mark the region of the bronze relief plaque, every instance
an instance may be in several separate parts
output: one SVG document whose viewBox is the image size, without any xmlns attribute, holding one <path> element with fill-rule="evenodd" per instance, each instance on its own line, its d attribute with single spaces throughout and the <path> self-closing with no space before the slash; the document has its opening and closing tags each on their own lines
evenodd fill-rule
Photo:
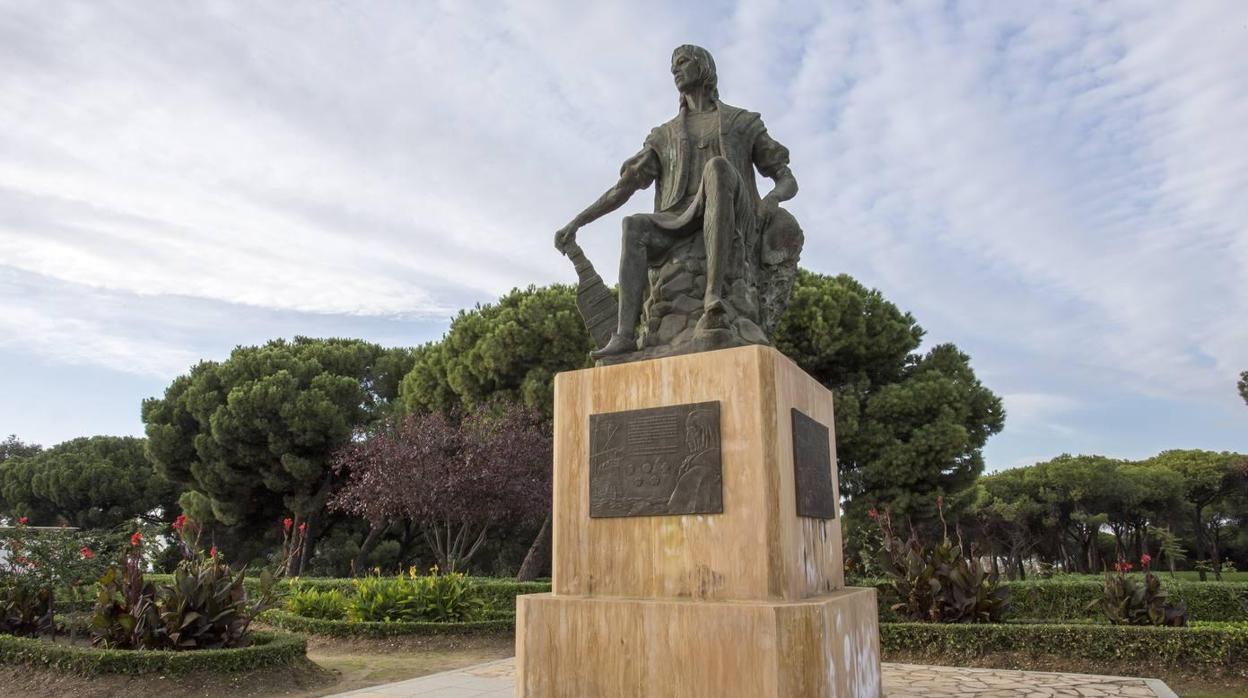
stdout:
<svg viewBox="0 0 1248 698">
<path fill-rule="evenodd" d="M 794 408 L 791 412 L 792 418 L 797 516 L 826 519 L 836 519 L 839 506 L 838 493 L 833 489 L 831 448 L 830 447 L 829 428 Z"/>
<path fill-rule="evenodd" d="M 720 444 L 720 405 L 718 401 L 590 415 L 590 451 L 589 470 L 590 514 L 591 518 L 722 513 L 722 470 Z"/>
</svg>

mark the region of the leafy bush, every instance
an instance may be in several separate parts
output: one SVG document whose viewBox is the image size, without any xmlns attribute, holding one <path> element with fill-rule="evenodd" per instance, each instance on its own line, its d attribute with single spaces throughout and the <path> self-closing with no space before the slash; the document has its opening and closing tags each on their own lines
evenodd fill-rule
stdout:
<svg viewBox="0 0 1248 698">
<path fill-rule="evenodd" d="M 239 672 L 268 667 L 291 665 L 306 658 L 306 638 L 284 633 L 254 632 L 248 647 L 190 652 L 159 650 L 114 650 L 49 642 L 45 640 L 0 635 L 0 664 L 50 667 L 59 671 L 87 674 L 148 674 L 177 675 L 192 671 Z"/>
<path fill-rule="evenodd" d="M 461 573 L 437 574 L 435 569 L 435 573 L 427 576 L 416 576 L 409 573 L 409 578 L 417 589 L 416 597 L 417 603 L 416 607 L 410 610 L 409 620 L 439 622 L 464 622 L 473 620 L 479 617 L 485 609 L 484 602 L 477 593 L 475 586 Z"/>
<path fill-rule="evenodd" d="M 286 599 L 285 609 L 293 614 L 309 618 L 332 620 L 341 620 L 346 616 L 349 603 L 348 597 L 341 591 L 337 589 L 322 590 L 311 587 L 293 587 L 291 592 Z"/>
<path fill-rule="evenodd" d="M 1010 614 L 1011 618 L 1065 622 L 1085 620 L 1106 621 L 1100 602 L 1104 594 L 1104 579 L 1096 576 L 1067 575 L 1048 580 L 1024 580 L 1002 581 L 1001 585 L 1010 591 Z M 1161 585 L 1174 603 L 1182 602 L 1187 608 L 1189 621 L 1207 621 L 1248 622 L 1248 583 L 1238 582 L 1217 583 L 1171 580 L 1161 574 Z M 891 580 L 881 579 L 857 580 L 858 585 L 875 587 L 884 599 L 891 591 Z M 903 619 L 884 604 L 880 605 L 880 619 L 884 622 L 895 622 Z"/>
<path fill-rule="evenodd" d="M 872 509 L 872 518 L 878 518 L 885 543 L 879 555 L 880 563 L 889 579 L 887 587 L 888 595 L 897 601 L 889 606 L 892 611 L 910 620 L 943 623 L 980 623 L 1001 622 L 1009 606 L 1009 590 L 998 583 L 998 577 L 985 572 L 977 559 L 964 557 L 961 546 L 953 544 L 946 535 L 940 544 L 931 549 L 925 548 L 913 532 L 909 541 L 905 543 L 893 533 L 890 515 L 886 512 L 882 517 Z M 943 521 L 943 501 L 937 501 L 942 512 Z"/>
<path fill-rule="evenodd" d="M 371 576 L 355 580 L 354 593 L 348 600 L 347 618 L 354 621 L 404 622 L 461 622 L 473 620 L 480 616 L 486 606 L 467 577 L 460 573 L 436 574 L 436 567 L 433 574 L 425 576 L 415 574 L 415 570 L 409 570 L 409 574 L 392 577 Z"/>
<path fill-rule="evenodd" d="M 1093 662 L 1137 662 L 1153 668 L 1190 669 L 1194 667 L 1228 667 L 1240 673 L 1248 673 L 1248 624 L 1225 624 L 1181 628 L 1090 624 L 1033 624 L 1029 623 L 973 624 L 881 623 L 880 628 L 881 651 L 917 654 L 940 663 L 956 663 L 996 653 L 1022 653 L 1032 656 L 1076 657 Z"/>
<path fill-rule="evenodd" d="M 496 613 L 487 614 L 483 619 L 461 622 L 421 622 L 403 621 L 377 622 L 317 619 L 297 615 L 281 610 L 274 609 L 265 613 L 261 618 L 268 624 L 293 632 L 339 637 L 388 637 L 408 635 L 452 635 L 486 633 L 507 633 L 515 630 L 515 616 Z"/>
<path fill-rule="evenodd" d="M 46 586 L 40 587 L 12 575 L 7 575 L 0 582 L 0 633 L 13 635 L 34 637 L 39 635 L 50 634 L 55 632 L 53 594 L 51 588 Z"/>
<path fill-rule="evenodd" d="M 244 586 L 244 572 L 233 573 L 214 549 L 205 556 L 189 537 L 181 537 L 180 544 L 190 556 L 179 563 L 171 583 L 157 585 L 143 579 L 142 535 L 136 532 L 131 540 L 132 549 L 126 556 L 123 570 L 109 568 L 97 583 L 98 594 L 90 625 L 93 644 L 110 649 L 148 649 L 195 650 L 240 647 L 247 644 L 251 620 L 276 602 L 275 576 L 267 569 L 260 574 L 259 595 L 249 597 Z M 173 525 L 180 535 L 188 523 L 183 516 Z"/>
<path fill-rule="evenodd" d="M 348 620 L 368 622 L 372 621 L 385 622 L 394 622 L 407 620 L 409 607 L 415 606 L 415 589 L 402 577 L 389 577 L 371 576 L 355 580 L 355 594 L 349 599 L 347 614 Z"/>
<path fill-rule="evenodd" d="M 51 589 L 55 598 L 76 600 L 80 597 L 79 588 L 88 589 L 108 566 L 108 560 L 120 551 L 119 536 L 97 532 L 55 528 L 33 528 L 26 525 L 23 519 L 19 519 L 18 524 L 12 528 L 0 529 L 0 576 L 20 578 L 29 586 Z"/>
<path fill-rule="evenodd" d="M 1112 575 L 1107 571 L 1105 575 L 1104 593 L 1100 606 L 1110 623 L 1116 625 L 1151 625 L 1184 626 L 1187 620 L 1186 606 L 1181 603 L 1173 604 L 1168 602 L 1168 593 L 1162 589 L 1160 580 L 1148 567 L 1151 558 L 1146 554 L 1141 562 L 1145 572 L 1143 584 L 1126 575 L 1131 565 L 1120 560 L 1116 567 L 1116 573 Z"/>
</svg>

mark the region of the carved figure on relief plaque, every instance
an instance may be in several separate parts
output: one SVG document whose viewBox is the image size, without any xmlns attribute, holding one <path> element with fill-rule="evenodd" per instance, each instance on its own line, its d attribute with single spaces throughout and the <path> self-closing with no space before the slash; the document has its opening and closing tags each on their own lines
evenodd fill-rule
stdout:
<svg viewBox="0 0 1248 698">
<path fill-rule="evenodd" d="M 590 415 L 590 516 L 596 518 L 615 517 L 722 513 L 722 474 L 720 444 L 720 407 L 718 402 L 703 403 Z"/>
</svg>

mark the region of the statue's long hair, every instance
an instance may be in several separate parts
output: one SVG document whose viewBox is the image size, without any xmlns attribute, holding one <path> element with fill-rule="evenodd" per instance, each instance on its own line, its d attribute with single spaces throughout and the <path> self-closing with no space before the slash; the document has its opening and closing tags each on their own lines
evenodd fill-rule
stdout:
<svg viewBox="0 0 1248 698">
<path fill-rule="evenodd" d="M 713 100 L 719 101 L 717 70 L 711 53 L 706 49 L 699 46 L 686 44 L 678 47 L 673 51 L 672 59 L 673 63 L 679 56 L 684 55 L 692 59 L 699 68 L 702 87 Z M 682 110 L 685 106 L 683 97 L 678 97 L 679 105 Z"/>
</svg>

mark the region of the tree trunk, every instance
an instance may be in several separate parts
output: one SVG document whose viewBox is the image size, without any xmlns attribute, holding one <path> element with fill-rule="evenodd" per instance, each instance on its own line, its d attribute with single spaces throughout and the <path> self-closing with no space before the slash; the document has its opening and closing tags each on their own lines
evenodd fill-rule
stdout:
<svg viewBox="0 0 1248 698">
<path fill-rule="evenodd" d="M 298 576 L 301 555 L 294 554 L 295 551 L 287 550 L 286 552 L 289 556 L 286 562 L 285 576 L 289 577 Z M 292 526 L 290 534 L 292 541 L 302 536 L 298 532 L 299 528 L 304 520 L 301 515 L 295 514 L 292 519 Z"/>
<path fill-rule="evenodd" d="M 1194 531 L 1196 547 L 1196 559 L 1198 563 L 1205 559 L 1204 552 L 1204 542 L 1202 518 L 1201 514 L 1202 508 L 1199 504 L 1195 506 L 1195 522 Z M 1206 571 L 1198 564 L 1199 576 L 1200 581 L 1207 581 Z"/>
<path fill-rule="evenodd" d="M 1223 581 L 1221 573 L 1221 563 L 1219 547 L 1219 526 L 1215 516 L 1215 520 L 1211 525 L 1212 530 L 1211 543 L 1211 563 L 1216 581 L 1220 582 Z"/>
<path fill-rule="evenodd" d="M 542 576 L 541 572 L 550 570 L 551 564 L 551 527 L 552 519 L 551 514 L 548 513 L 539 532 L 527 552 L 517 576 L 517 581 L 532 581 Z"/>
<path fill-rule="evenodd" d="M 357 576 L 364 568 L 367 558 L 376 547 L 385 533 L 389 530 L 391 523 L 388 521 L 371 523 L 369 531 L 358 552 L 351 564 L 351 570 L 352 576 Z"/>
<path fill-rule="evenodd" d="M 308 562 L 311 558 L 314 547 L 317 534 L 316 529 L 319 522 L 319 512 L 315 512 L 307 518 L 307 526 L 303 540 L 303 544 L 300 553 L 298 563 L 298 575 L 302 576 Z"/>
<path fill-rule="evenodd" d="M 1026 575 L 1023 557 L 1020 555 L 1016 557 L 1018 578 L 1021 582 L 1026 579 Z"/>
</svg>

